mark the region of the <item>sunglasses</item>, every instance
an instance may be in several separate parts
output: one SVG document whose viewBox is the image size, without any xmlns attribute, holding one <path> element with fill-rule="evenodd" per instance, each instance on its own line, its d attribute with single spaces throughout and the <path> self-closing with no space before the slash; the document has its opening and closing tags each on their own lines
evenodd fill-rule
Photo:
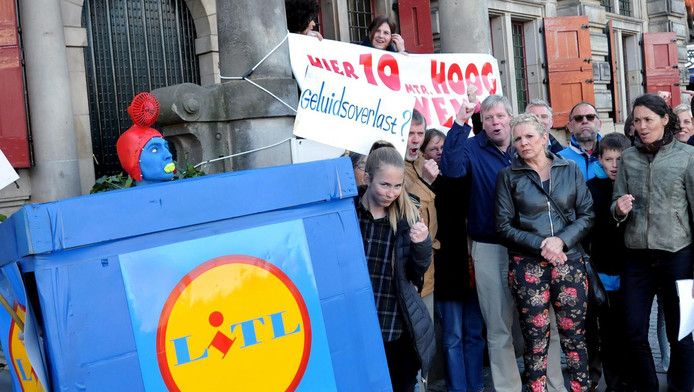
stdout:
<svg viewBox="0 0 694 392">
<path fill-rule="evenodd" d="M 576 122 L 582 122 L 584 118 L 584 117 L 589 121 L 593 121 L 598 116 L 595 114 L 588 114 L 584 115 L 575 115 L 573 116 L 573 120 Z"/>
</svg>

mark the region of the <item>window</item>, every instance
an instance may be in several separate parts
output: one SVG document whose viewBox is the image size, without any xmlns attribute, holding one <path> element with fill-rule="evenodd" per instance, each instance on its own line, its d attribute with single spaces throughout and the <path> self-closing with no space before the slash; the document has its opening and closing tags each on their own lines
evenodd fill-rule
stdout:
<svg viewBox="0 0 694 392">
<path fill-rule="evenodd" d="M 606 12 L 613 12 L 612 4 L 612 0 L 601 0 L 601 5 L 605 8 Z"/>
<path fill-rule="evenodd" d="M 514 56 L 516 88 L 517 90 L 517 101 L 519 110 L 524 110 L 528 102 L 528 93 L 525 54 L 525 45 L 523 24 L 519 22 L 512 22 L 513 55 Z"/>
<path fill-rule="evenodd" d="M 631 0 L 619 0 L 619 12 L 621 15 L 628 16 L 632 16 L 632 9 Z"/>
<path fill-rule="evenodd" d="M 372 19 L 372 7 L 371 0 L 348 0 L 348 13 L 350 37 L 350 41 L 356 44 L 360 44 L 364 37 L 368 35 L 368 27 Z"/>
</svg>

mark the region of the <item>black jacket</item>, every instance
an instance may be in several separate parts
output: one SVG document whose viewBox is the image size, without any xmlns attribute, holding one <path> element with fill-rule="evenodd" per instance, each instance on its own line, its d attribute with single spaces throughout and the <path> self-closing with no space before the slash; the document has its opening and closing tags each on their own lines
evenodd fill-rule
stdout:
<svg viewBox="0 0 694 392">
<path fill-rule="evenodd" d="M 550 172 L 550 194 L 571 222 L 568 226 L 550 203 L 541 189 L 542 185 L 538 173 L 527 165 L 523 160 L 516 155 L 511 166 L 504 169 L 499 173 L 496 184 L 495 227 L 500 240 L 508 247 L 510 253 L 539 256 L 541 242 L 547 237 L 556 236 L 562 239 L 565 245 L 564 253 L 578 255 L 577 245 L 590 233 L 595 217 L 592 207 L 592 199 L 579 168 L 575 162 L 550 154 L 552 161 Z"/>
<path fill-rule="evenodd" d="M 397 230 L 395 236 L 393 276 L 397 293 L 399 308 L 403 316 L 404 324 L 413 341 L 424 372 L 428 370 L 434 357 L 436 348 L 434 326 L 428 311 L 415 286 L 422 288 L 423 276 L 431 262 L 432 242 L 430 237 L 420 243 L 412 243 L 409 235 L 410 229 L 409 225 L 405 219 L 398 221 Z M 359 197 L 355 200 L 356 204 L 366 191 L 366 186 L 359 186 Z"/>
<path fill-rule="evenodd" d="M 591 256 L 597 271 L 603 273 L 610 275 L 618 275 L 623 271 L 626 248 L 624 240 L 624 231 L 625 225 L 618 225 L 612 216 L 610 209 L 612 203 L 613 181 L 608 178 L 600 178 L 596 177 L 587 182 L 587 186 L 591 193 L 593 201 L 593 207 L 595 214 L 595 224 L 585 242 L 584 248 Z"/>
</svg>

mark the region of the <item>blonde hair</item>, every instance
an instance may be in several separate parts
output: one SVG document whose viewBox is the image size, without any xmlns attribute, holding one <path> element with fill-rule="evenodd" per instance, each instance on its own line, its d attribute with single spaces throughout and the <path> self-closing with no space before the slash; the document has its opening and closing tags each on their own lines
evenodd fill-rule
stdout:
<svg viewBox="0 0 694 392">
<path fill-rule="evenodd" d="M 690 112 L 691 109 L 689 105 L 685 104 L 680 104 L 673 108 L 673 112 L 677 115 L 683 112 Z"/>
<path fill-rule="evenodd" d="M 387 216 L 391 225 L 393 232 L 397 232 L 397 225 L 400 220 L 405 218 L 410 228 L 420 219 L 417 207 L 407 192 L 403 181 L 401 192 L 397 199 L 389 206 L 385 208 Z M 382 147 L 373 151 L 368 155 L 366 163 L 365 171 L 372 180 L 377 172 L 379 172 L 387 166 L 391 166 L 397 169 L 401 169 L 405 173 L 405 166 L 403 158 L 394 147 Z"/>
</svg>

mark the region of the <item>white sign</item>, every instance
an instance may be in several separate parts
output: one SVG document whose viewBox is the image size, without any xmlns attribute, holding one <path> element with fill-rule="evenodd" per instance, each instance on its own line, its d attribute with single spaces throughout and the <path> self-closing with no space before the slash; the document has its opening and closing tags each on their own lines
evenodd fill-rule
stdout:
<svg viewBox="0 0 694 392">
<path fill-rule="evenodd" d="M 306 69 L 322 69 L 341 79 L 345 86 L 368 86 L 377 88 L 381 91 L 414 97 L 414 106 L 427 120 L 428 127 L 450 128 L 461 105 L 467 102 L 467 86 L 475 84 L 479 103 L 490 94 L 502 94 L 498 65 L 495 58 L 486 54 L 413 54 L 405 55 L 327 39 L 320 41 L 315 38 L 297 34 L 289 34 L 289 41 L 291 64 L 294 74 L 301 89 L 306 89 L 307 75 L 313 75 Z M 367 93 L 363 93 L 362 97 L 366 98 Z"/>
<path fill-rule="evenodd" d="M 360 85 L 349 83 L 343 78 L 321 69 L 309 68 L 304 79 L 294 126 L 294 135 L 313 140 L 318 142 L 368 155 L 371 146 L 375 141 L 385 140 L 393 144 L 403 157 L 405 152 L 414 102 L 414 97 L 397 93 L 366 84 Z"/>
<path fill-rule="evenodd" d="M 0 151 L 0 189 L 4 189 L 3 188 L 17 180 L 19 177 L 5 156 L 1 149 Z"/>
</svg>

